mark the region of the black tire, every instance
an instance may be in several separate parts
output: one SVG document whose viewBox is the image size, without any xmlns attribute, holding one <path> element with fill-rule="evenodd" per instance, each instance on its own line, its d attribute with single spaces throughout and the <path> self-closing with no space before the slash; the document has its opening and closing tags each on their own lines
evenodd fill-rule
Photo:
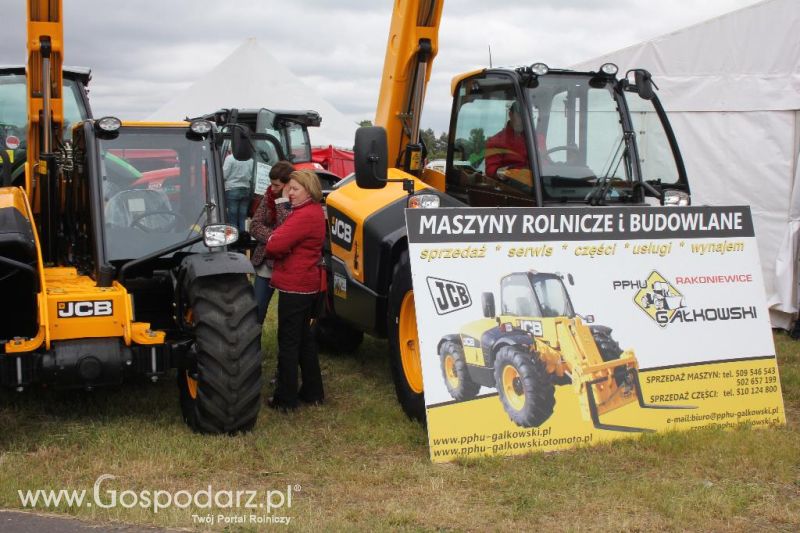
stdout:
<svg viewBox="0 0 800 533">
<path fill-rule="evenodd" d="M 195 340 L 184 365 L 179 367 L 177 377 L 183 418 L 193 431 L 206 434 L 232 434 L 249 431 L 255 424 L 260 408 L 260 393 L 262 388 L 260 339 L 261 328 L 257 322 L 257 311 L 252 286 L 245 275 L 218 275 L 195 279 L 189 286 L 187 292 L 188 303 Z"/>
<path fill-rule="evenodd" d="M 538 427 L 552 415 L 555 403 L 555 388 L 548 375 L 544 366 L 535 354 L 517 346 L 503 346 L 497 353 L 494 366 L 494 375 L 499 397 L 504 408 L 512 421 L 520 427 Z"/>
<path fill-rule="evenodd" d="M 407 251 L 403 251 L 394 267 L 392 282 L 389 292 L 387 324 L 387 330 L 390 352 L 390 366 L 397 398 L 403 410 L 409 418 L 425 423 L 426 419 L 425 405 L 421 377 L 407 371 L 404 367 L 400 344 L 401 316 L 401 310 L 404 299 L 408 296 L 413 298 L 410 264 Z M 409 300 L 406 305 L 412 304 L 414 300 Z M 416 332 L 416 323 L 412 325 Z M 403 327 L 410 326 L 404 322 Z M 417 345 L 417 355 L 419 354 Z"/>
<path fill-rule="evenodd" d="M 323 317 L 318 319 L 315 324 L 315 332 L 317 343 L 321 351 L 334 354 L 351 353 L 355 352 L 363 342 L 364 333 L 354 328 L 334 317 Z"/>
<path fill-rule="evenodd" d="M 439 353 L 442 373 L 444 381 L 448 391 L 453 398 L 460 401 L 472 399 L 477 395 L 480 390 L 481 386 L 473 382 L 469 374 L 463 348 L 460 344 L 452 341 L 447 341 L 440 344 Z"/>
<path fill-rule="evenodd" d="M 590 329 L 603 361 L 606 362 L 619 359 L 623 351 L 616 340 L 611 336 L 611 328 L 604 326 L 591 326 Z M 628 374 L 625 365 L 614 369 L 614 377 L 618 386 L 622 386 L 626 382 Z"/>
</svg>

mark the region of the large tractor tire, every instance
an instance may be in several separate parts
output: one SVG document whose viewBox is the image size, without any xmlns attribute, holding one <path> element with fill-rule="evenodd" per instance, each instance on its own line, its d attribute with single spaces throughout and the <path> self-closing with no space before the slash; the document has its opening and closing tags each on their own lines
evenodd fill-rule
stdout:
<svg viewBox="0 0 800 533">
<path fill-rule="evenodd" d="M 388 303 L 387 331 L 390 350 L 390 366 L 398 400 L 403 410 L 409 418 L 425 423 L 426 418 L 419 341 L 417 328 L 409 258 L 408 252 L 404 250 L 394 268 Z"/>
<path fill-rule="evenodd" d="M 611 328 L 604 326 L 591 326 L 590 329 L 602 359 L 605 362 L 619 359 L 623 351 L 619 345 L 611 335 L 612 331 Z M 626 382 L 628 374 L 625 365 L 614 369 L 614 378 L 618 386 L 622 386 Z"/>
<path fill-rule="evenodd" d="M 512 421 L 520 427 L 538 427 L 552 415 L 555 403 L 555 389 L 547 374 L 545 367 L 535 355 L 520 347 L 512 345 L 502 347 L 497 354 L 494 366 L 494 374 L 499 397 L 504 408 Z"/>
<path fill-rule="evenodd" d="M 445 384 L 448 391 L 453 398 L 460 401 L 472 399 L 477 395 L 480 390 L 481 386 L 473 382 L 469 374 L 463 348 L 460 344 L 452 341 L 448 341 L 441 344 L 439 351 L 442 372 Z"/>
<path fill-rule="evenodd" d="M 245 275 L 219 275 L 195 279 L 187 289 L 188 307 L 186 320 L 194 332 L 195 340 L 186 364 L 179 368 L 177 377 L 183 418 L 193 431 L 206 434 L 232 434 L 249 431 L 255 424 L 260 408 L 260 392 L 262 387 L 260 342 L 261 328 L 257 322 L 257 311 L 252 287 Z"/>
<path fill-rule="evenodd" d="M 320 317 L 315 324 L 315 333 L 318 346 L 323 351 L 334 354 L 351 353 L 355 352 L 359 347 L 363 341 L 364 333 L 352 327 L 338 319 L 333 317 Z"/>
</svg>

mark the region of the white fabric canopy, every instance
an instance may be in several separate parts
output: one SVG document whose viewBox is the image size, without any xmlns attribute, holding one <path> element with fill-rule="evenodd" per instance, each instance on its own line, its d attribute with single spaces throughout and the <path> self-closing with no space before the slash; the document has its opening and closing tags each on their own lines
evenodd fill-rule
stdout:
<svg viewBox="0 0 800 533">
<path fill-rule="evenodd" d="M 768 0 L 705 22 L 574 66 L 577 70 L 596 70 L 604 62 L 615 62 L 623 73 L 632 68 L 644 68 L 650 71 L 659 88 L 658 95 L 667 111 L 683 155 L 695 205 L 751 205 L 773 327 L 788 328 L 798 310 L 798 254 L 800 247 L 800 20 L 800 3 L 796 0 Z"/>
<path fill-rule="evenodd" d="M 221 108 L 259 108 L 293 110 L 307 109 L 317 111 L 322 117 L 321 127 L 309 129 L 312 146 L 333 146 L 352 149 L 357 124 L 345 116 L 281 64 L 252 38 L 249 38 L 219 64 L 185 90 L 176 94 L 148 118 L 156 120 L 180 120 L 213 112 Z"/>
</svg>

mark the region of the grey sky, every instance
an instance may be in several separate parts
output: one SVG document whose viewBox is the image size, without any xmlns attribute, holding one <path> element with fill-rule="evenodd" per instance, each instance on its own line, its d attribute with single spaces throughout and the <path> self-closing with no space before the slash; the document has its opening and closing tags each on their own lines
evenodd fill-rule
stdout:
<svg viewBox="0 0 800 533">
<path fill-rule="evenodd" d="M 92 67 L 91 100 L 96 115 L 113 114 L 130 120 L 145 117 L 217 64 L 248 37 L 254 37 L 282 63 L 352 120 L 373 119 L 393 0 L 235 0 L 221 1 L 199 0 L 64 0 L 66 64 Z M 494 65 L 516 65 L 542 61 L 553 67 L 564 67 L 758 2 L 753 0 L 512 0 L 497 2 L 478 0 L 446 0 L 440 30 L 440 47 L 426 101 L 422 125 L 442 132 L 447 128 L 450 109 L 449 81 L 457 73 L 488 65 L 488 46 L 491 45 Z M 0 64 L 22 64 L 25 59 L 25 1 L 1 0 L 3 46 L 0 50 Z"/>
</svg>

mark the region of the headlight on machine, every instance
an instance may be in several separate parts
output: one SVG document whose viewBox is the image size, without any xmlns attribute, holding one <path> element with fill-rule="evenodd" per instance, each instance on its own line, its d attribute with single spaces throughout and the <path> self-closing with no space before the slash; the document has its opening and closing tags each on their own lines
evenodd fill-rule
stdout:
<svg viewBox="0 0 800 533">
<path fill-rule="evenodd" d="M 99 119 L 95 122 L 95 129 L 103 132 L 110 133 L 114 133 L 118 131 L 121 126 L 121 122 L 118 118 L 111 116 L 106 116 Z"/>
<path fill-rule="evenodd" d="M 663 192 L 663 206 L 690 206 L 690 195 L 684 191 L 673 189 L 669 189 Z"/>
<path fill-rule="evenodd" d="M 208 134 L 212 129 L 212 125 L 208 120 L 197 119 L 190 122 L 190 130 L 195 134 L 202 136 Z"/>
<path fill-rule="evenodd" d="M 545 64 L 540 62 L 538 62 L 531 65 L 530 68 L 533 74 L 540 76 L 546 75 L 549 71 L 549 67 Z"/>
<path fill-rule="evenodd" d="M 605 63 L 600 67 L 600 71 L 604 74 L 609 76 L 613 76 L 617 74 L 619 69 L 617 65 L 613 63 Z"/>
<path fill-rule="evenodd" d="M 203 236 L 205 245 L 210 248 L 223 246 L 231 244 L 237 241 L 239 236 L 238 229 L 233 226 L 225 224 L 212 224 L 204 227 Z"/>
<path fill-rule="evenodd" d="M 410 208 L 438 208 L 440 205 L 440 197 L 434 194 L 417 194 L 409 197 L 407 205 Z"/>
</svg>

